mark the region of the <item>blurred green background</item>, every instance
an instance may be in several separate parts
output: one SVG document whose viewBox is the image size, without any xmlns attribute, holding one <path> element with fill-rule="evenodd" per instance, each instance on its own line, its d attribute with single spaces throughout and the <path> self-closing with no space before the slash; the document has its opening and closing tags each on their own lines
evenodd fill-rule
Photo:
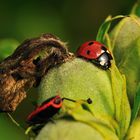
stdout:
<svg viewBox="0 0 140 140">
<path fill-rule="evenodd" d="M 13 38 L 21 42 L 26 39 L 33 37 L 38 36 L 43 33 L 52 33 L 58 36 L 63 40 L 69 43 L 70 49 L 74 51 L 80 44 L 87 40 L 94 39 L 97 33 L 97 31 L 100 25 L 104 20 L 110 14 L 114 16 L 120 14 L 124 14 L 124 15 L 128 14 L 132 6 L 137 0 L 0 0 L 0 38 Z"/>
</svg>

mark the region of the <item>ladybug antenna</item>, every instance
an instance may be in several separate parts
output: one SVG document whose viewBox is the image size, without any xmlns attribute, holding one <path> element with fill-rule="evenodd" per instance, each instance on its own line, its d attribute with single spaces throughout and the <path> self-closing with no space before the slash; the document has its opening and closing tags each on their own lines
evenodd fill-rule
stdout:
<svg viewBox="0 0 140 140">
<path fill-rule="evenodd" d="M 65 97 L 63 98 L 62 99 L 62 100 L 66 100 L 74 102 L 76 102 L 76 100 L 70 99 Z"/>
</svg>

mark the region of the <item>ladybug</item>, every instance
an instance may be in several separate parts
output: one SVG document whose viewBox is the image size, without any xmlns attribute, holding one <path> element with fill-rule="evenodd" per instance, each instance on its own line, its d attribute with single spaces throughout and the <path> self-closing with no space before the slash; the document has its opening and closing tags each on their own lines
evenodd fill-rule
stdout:
<svg viewBox="0 0 140 140">
<path fill-rule="evenodd" d="M 50 98 L 45 101 L 38 107 L 32 112 L 31 112 L 27 118 L 27 123 L 30 125 L 40 124 L 46 122 L 57 113 L 58 113 L 61 107 L 62 107 L 62 103 L 64 99 L 67 100 L 74 102 L 77 102 L 74 100 L 66 98 L 62 98 L 58 95 L 57 95 L 55 96 L 54 96 Z M 90 105 L 92 102 L 93 101 L 89 98 L 88 97 L 87 101 Z"/>
<path fill-rule="evenodd" d="M 76 53 L 77 55 L 77 57 L 81 57 L 90 61 L 93 63 L 97 66 L 104 70 L 106 70 L 110 68 L 111 66 L 111 62 L 110 62 L 113 58 L 110 52 L 105 46 L 106 45 L 99 43 L 101 42 L 95 41 L 89 41 L 87 42 L 86 42 L 80 46 Z"/>
</svg>

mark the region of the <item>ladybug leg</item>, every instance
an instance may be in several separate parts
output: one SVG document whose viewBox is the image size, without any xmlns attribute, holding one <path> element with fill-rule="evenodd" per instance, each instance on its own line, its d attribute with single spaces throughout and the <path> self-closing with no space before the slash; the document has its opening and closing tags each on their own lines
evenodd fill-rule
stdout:
<svg viewBox="0 0 140 140">
<path fill-rule="evenodd" d="M 99 67 L 102 67 L 100 65 L 100 61 L 97 60 L 99 59 L 94 60 L 95 59 L 93 59 L 89 61 Z"/>
</svg>

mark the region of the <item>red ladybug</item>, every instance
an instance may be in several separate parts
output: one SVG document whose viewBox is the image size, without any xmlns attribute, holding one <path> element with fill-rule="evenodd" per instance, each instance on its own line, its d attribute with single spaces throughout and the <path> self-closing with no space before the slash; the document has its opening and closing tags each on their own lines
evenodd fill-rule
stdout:
<svg viewBox="0 0 140 140">
<path fill-rule="evenodd" d="M 58 113 L 61 107 L 62 107 L 62 103 L 64 99 L 67 100 L 74 102 L 76 101 L 68 98 L 62 98 L 58 95 L 57 95 L 53 97 L 48 99 L 45 101 L 30 114 L 29 115 L 27 118 L 27 123 L 31 125 L 39 124 L 47 122 L 47 121 L 57 113 Z M 86 101 L 87 103 L 91 104 L 92 102 L 92 101 L 89 97 Z"/>
<path fill-rule="evenodd" d="M 106 70 L 110 68 L 111 64 L 110 60 L 114 59 L 113 58 L 111 54 L 107 48 L 106 49 L 105 45 L 101 44 L 100 42 L 94 41 L 89 41 L 81 45 L 77 51 L 77 56 L 80 57 L 84 58 L 91 61 L 93 63 L 97 66 L 98 66 L 104 70 Z"/>
</svg>

